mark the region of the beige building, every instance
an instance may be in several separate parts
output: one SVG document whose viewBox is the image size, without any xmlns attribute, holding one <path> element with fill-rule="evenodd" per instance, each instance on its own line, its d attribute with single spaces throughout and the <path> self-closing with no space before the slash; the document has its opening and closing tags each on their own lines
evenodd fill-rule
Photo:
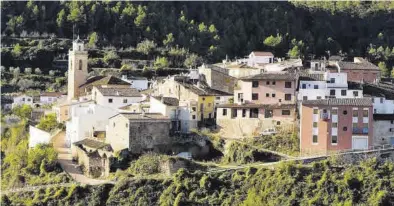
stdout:
<svg viewBox="0 0 394 206">
<path fill-rule="evenodd" d="M 198 68 L 198 72 L 211 88 L 217 90 L 233 94 L 237 79 L 236 78 L 229 75 L 229 70 L 224 68 L 222 68 L 212 65 L 207 65 L 203 64 L 202 66 Z"/>
<path fill-rule="evenodd" d="M 109 119 L 109 123 L 106 135 L 106 143 L 110 144 L 114 151 L 128 150 L 132 153 L 137 154 L 147 151 L 163 152 L 169 149 L 168 145 L 172 145 L 172 139 L 170 135 L 171 123 L 171 119 L 158 113 L 122 113 L 114 116 Z"/>
</svg>

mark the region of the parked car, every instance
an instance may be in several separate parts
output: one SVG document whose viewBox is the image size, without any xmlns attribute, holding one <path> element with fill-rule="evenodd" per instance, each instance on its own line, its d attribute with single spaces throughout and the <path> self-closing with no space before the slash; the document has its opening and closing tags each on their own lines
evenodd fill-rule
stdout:
<svg viewBox="0 0 394 206">
<path fill-rule="evenodd" d="M 272 135 L 277 134 L 277 131 L 273 128 L 268 128 L 270 129 L 266 129 L 262 132 L 261 133 L 262 136 L 268 135 Z"/>
</svg>

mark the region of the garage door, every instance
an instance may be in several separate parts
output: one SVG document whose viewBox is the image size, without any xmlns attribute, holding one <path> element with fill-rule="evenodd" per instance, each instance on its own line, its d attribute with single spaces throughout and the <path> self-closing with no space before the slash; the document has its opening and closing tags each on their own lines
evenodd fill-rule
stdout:
<svg viewBox="0 0 394 206">
<path fill-rule="evenodd" d="M 353 137 L 352 140 L 352 149 L 360 150 L 363 149 L 368 149 L 368 138 L 366 137 Z"/>
</svg>

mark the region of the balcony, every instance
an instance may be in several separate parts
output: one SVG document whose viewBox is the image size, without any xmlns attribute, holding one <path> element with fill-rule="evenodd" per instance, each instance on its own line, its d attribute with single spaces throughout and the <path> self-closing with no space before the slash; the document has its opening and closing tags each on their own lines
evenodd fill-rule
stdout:
<svg viewBox="0 0 394 206">
<path fill-rule="evenodd" d="M 368 134 L 369 131 L 368 130 L 370 129 L 366 128 L 353 128 L 353 134 Z"/>
</svg>

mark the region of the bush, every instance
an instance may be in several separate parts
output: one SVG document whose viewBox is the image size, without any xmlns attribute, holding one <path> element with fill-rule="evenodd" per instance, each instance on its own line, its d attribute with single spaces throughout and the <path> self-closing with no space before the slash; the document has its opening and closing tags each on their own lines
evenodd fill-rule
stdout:
<svg viewBox="0 0 394 206">
<path fill-rule="evenodd" d="M 166 156 L 151 153 L 143 155 L 132 165 L 131 169 L 134 175 L 146 175 L 160 173 L 161 170 L 160 167 L 161 162 L 167 158 Z"/>
<path fill-rule="evenodd" d="M 58 126 L 58 124 L 56 118 L 56 114 L 52 113 L 52 114 L 45 115 L 45 116 L 41 118 L 37 127 L 38 128 L 45 131 L 50 132 L 57 128 Z"/>
</svg>

